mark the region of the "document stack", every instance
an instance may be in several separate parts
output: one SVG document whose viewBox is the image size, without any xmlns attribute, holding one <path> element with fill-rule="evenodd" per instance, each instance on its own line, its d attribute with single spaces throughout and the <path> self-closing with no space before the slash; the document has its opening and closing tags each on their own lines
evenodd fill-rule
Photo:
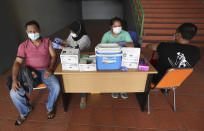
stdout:
<svg viewBox="0 0 204 131">
<path fill-rule="evenodd" d="M 68 70 L 75 71 L 79 70 L 79 63 L 80 53 L 79 49 L 69 48 L 71 47 L 67 47 L 63 49 L 60 55 L 61 62 L 62 66 L 62 70 Z"/>
<path fill-rule="evenodd" d="M 129 68 L 133 68 L 137 69 L 138 67 L 140 56 L 140 50 L 141 52 L 140 48 L 139 48 L 123 47 L 122 50 L 122 66 Z"/>
</svg>

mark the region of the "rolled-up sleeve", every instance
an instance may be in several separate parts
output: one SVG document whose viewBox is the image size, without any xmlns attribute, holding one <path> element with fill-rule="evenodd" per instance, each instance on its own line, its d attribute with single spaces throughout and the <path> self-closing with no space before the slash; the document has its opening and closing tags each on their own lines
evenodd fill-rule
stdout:
<svg viewBox="0 0 204 131">
<path fill-rule="evenodd" d="M 23 44 L 20 44 L 18 48 L 17 55 L 17 57 L 24 58 L 26 57 L 25 50 L 25 48 Z"/>
</svg>

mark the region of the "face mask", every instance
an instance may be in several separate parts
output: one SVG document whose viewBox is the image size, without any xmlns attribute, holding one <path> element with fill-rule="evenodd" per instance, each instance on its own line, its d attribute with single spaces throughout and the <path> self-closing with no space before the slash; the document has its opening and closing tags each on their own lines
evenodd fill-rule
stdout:
<svg viewBox="0 0 204 131">
<path fill-rule="evenodd" d="M 71 32 L 70 35 L 74 38 L 78 37 L 77 36 L 77 34 Z"/>
<path fill-rule="evenodd" d="M 114 27 L 113 29 L 113 33 L 118 34 L 121 32 L 122 28 L 123 27 Z"/>
<path fill-rule="evenodd" d="M 28 37 L 32 40 L 37 40 L 40 36 L 40 34 L 38 33 L 28 33 Z"/>
</svg>

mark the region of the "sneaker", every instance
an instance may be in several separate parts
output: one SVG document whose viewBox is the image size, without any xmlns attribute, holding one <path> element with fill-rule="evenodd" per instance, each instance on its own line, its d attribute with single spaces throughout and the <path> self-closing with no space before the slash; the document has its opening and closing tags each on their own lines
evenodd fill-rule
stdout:
<svg viewBox="0 0 204 131">
<path fill-rule="evenodd" d="M 112 93 L 112 98 L 118 98 L 118 93 Z"/>
<path fill-rule="evenodd" d="M 127 93 L 122 93 L 120 94 L 122 99 L 127 99 L 128 97 Z"/>
</svg>

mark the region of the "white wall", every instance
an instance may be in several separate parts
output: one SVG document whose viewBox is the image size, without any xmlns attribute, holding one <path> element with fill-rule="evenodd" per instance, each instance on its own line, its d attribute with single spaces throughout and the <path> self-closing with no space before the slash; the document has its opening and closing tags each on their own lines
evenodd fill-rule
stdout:
<svg viewBox="0 0 204 131">
<path fill-rule="evenodd" d="M 82 17 L 81 10 L 80 0 L 9 0 L 13 16 L 15 20 L 15 25 L 19 35 L 20 40 L 24 40 L 26 36 L 24 28 L 24 26 L 27 21 L 34 20 L 38 21 L 41 27 L 42 33 L 42 35 L 46 36 L 50 35 L 59 30 L 70 24 L 71 22 L 77 18 L 81 18 Z"/>
<path fill-rule="evenodd" d="M 82 13 L 83 19 L 88 20 L 97 20 L 104 19 L 102 20 L 110 19 L 115 16 L 117 16 L 123 18 L 123 8 L 122 3 L 118 0 L 83 0 L 82 3 Z"/>
</svg>

